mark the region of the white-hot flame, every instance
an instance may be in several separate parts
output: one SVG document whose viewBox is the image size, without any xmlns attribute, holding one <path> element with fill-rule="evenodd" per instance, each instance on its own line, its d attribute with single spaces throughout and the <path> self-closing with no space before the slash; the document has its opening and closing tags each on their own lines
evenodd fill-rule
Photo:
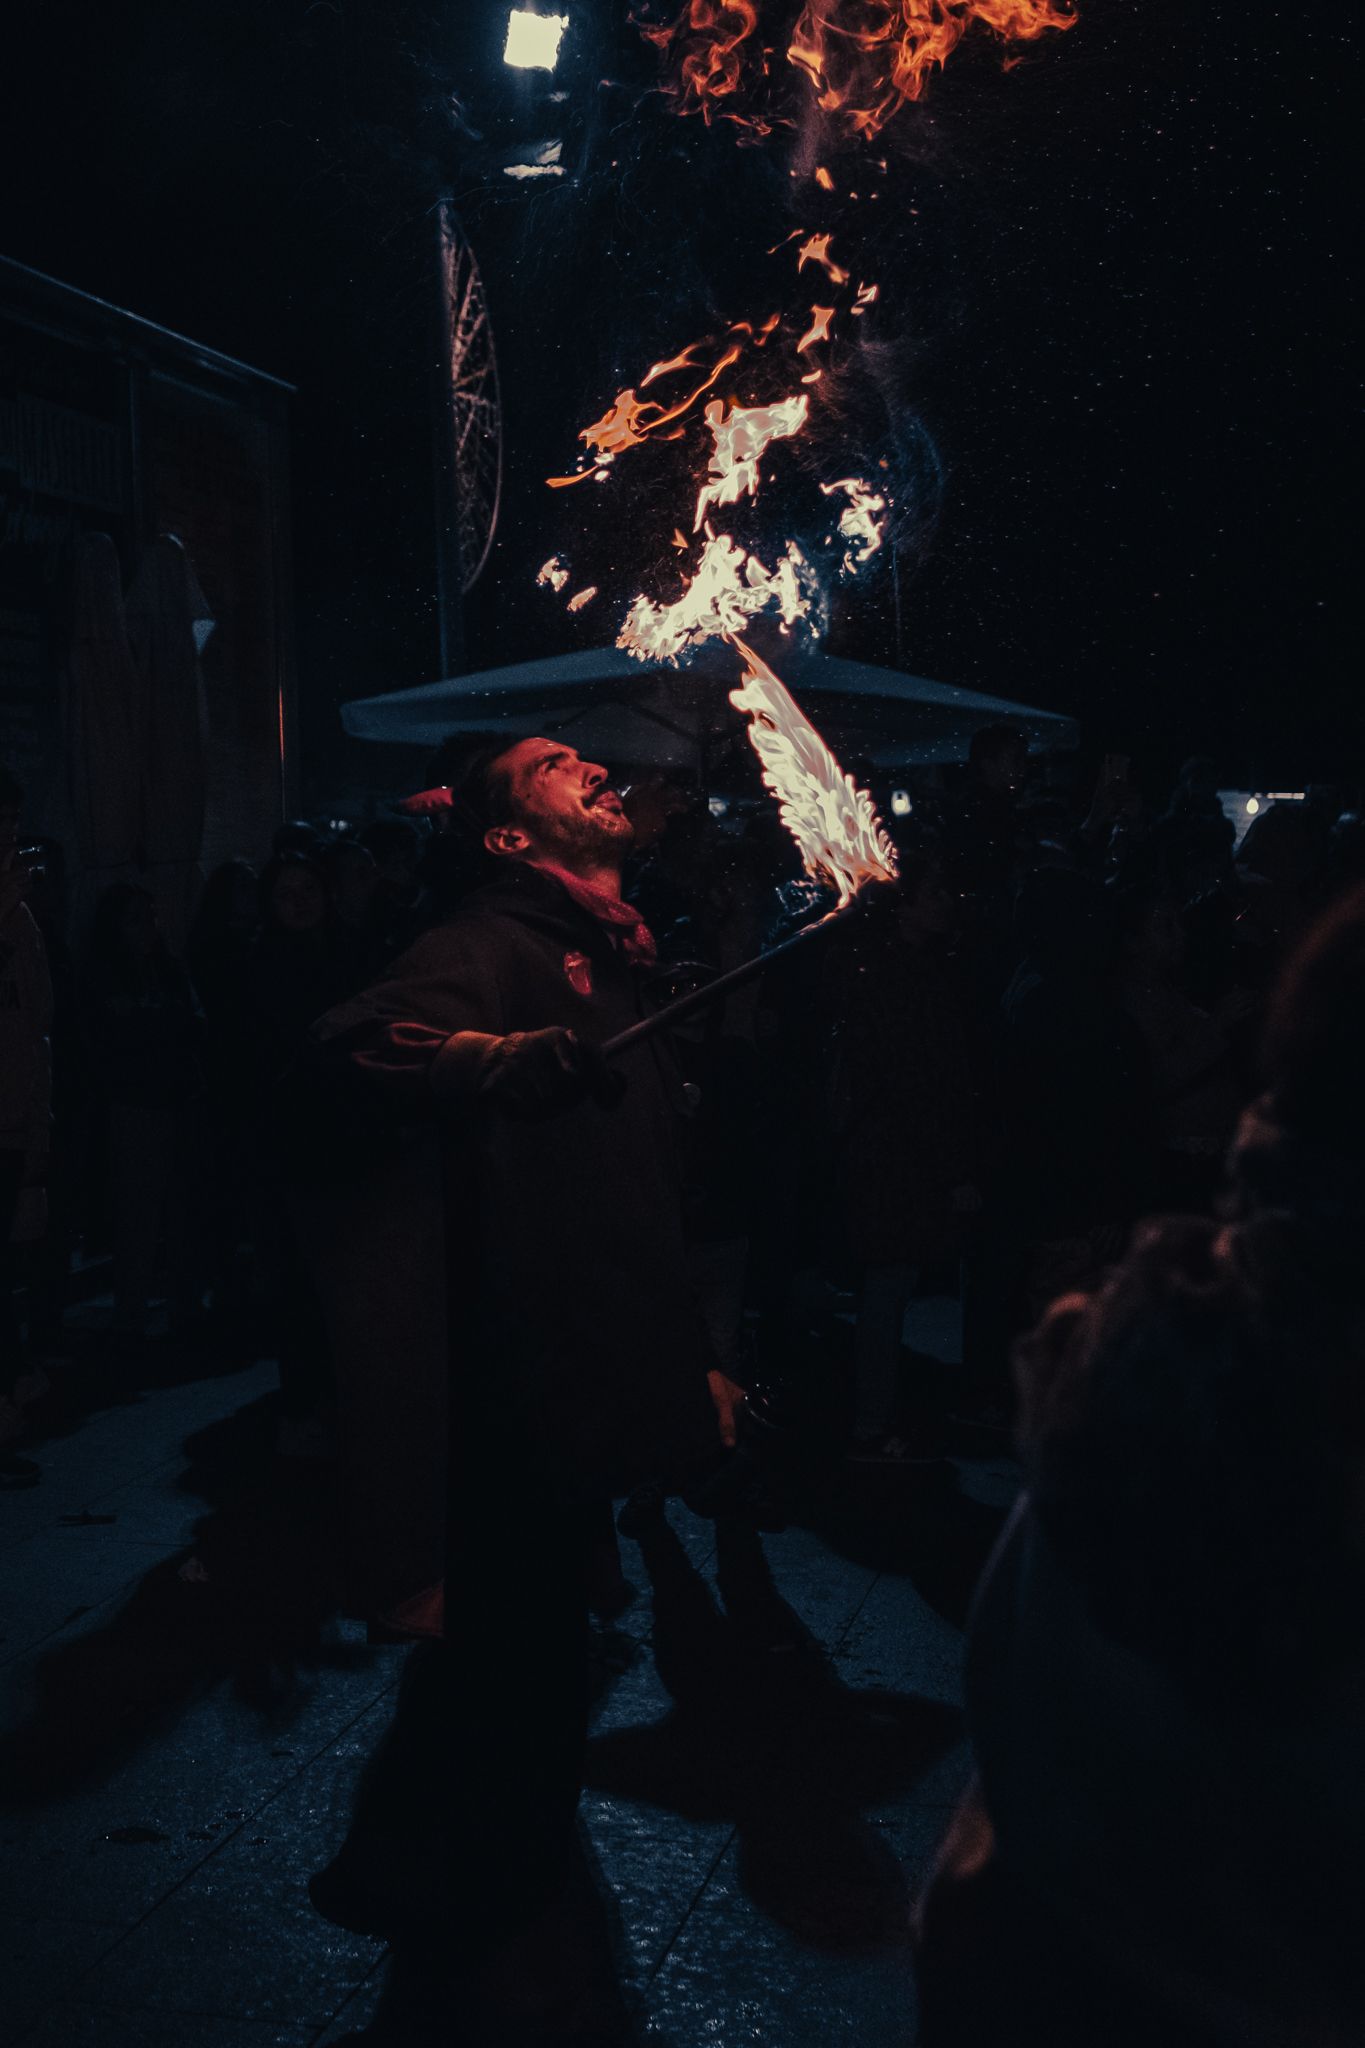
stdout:
<svg viewBox="0 0 1365 2048">
<path fill-rule="evenodd" d="M 759 758 L 766 787 L 778 800 L 782 822 L 796 840 L 807 874 L 837 889 L 840 909 L 868 882 L 894 880 L 898 871 L 894 848 L 868 792 L 858 788 L 776 675 L 737 634 L 732 636 L 747 666 L 741 687 L 731 693 L 731 703 L 749 719 L 748 736 Z"/>
<path fill-rule="evenodd" d="M 745 658 L 745 676 L 730 701 L 745 716 L 766 786 L 778 799 L 782 821 L 797 843 L 807 874 L 836 891 L 841 909 L 866 883 L 895 879 L 895 851 L 869 794 L 858 788 L 776 676 L 740 636 L 758 616 L 775 616 L 784 634 L 800 621 L 816 634 L 823 620 L 821 583 L 793 539 L 771 568 L 725 533 L 716 534 L 707 516 L 759 493 L 761 464 L 772 442 L 799 434 L 807 425 L 812 400 L 805 389 L 768 405 L 742 406 L 715 385 L 748 347 L 761 348 L 782 323 L 775 313 L 758 329 L 739 321 L 709 370 L 704 370 L 704 344 L 693 344 L 649 367 L 638 390 L 689 372 L 686 389 L 670 405 L 641 397 L 636 389 L 622 390 L 604 415 L 580 433 L 592 460 L 572 475 L 547 479 L 557 489 L 594 477 L 604 483 L 617 459 L 652 437 L 679 438 L 699 409 L 712 445 L 696 501 L 694 528 L 706 535 L 699 560 L 672 603 L 637 595 L 628 611 L 616 643 L 640 661 L 675 662 L 704 642 L 726 637 Z M 888 499 L 854 476 L 821 487 L 825 495 L 847 498 L 838 520 L 845 574 L 854 574 L 881 545 Z M 851 283 L 850 274 L 831 254 L 830 234 L 799 231 L 798 271 L 814 263 L 840 291 Z M 832 340 L 836 306 L 812 305 L 809 325 L 793 343 L 796 360 Z M 537 579 L 562 592 L 569 583 L 568 566 L 553 556 Z M 860 314 L 877 298 L 876 286 L 857 285 L 852 310 Z M 567 600 L 575 613 L 597 594 L 591 585 Z M 832 366 L 818 362 L 800 377 L 811 386 Z M 671 542 L 683 556 L 692 553 L 688 538 L 676 527 Z"/>
<path fill-rule="evenodd" d="M 819 486 L 826 497 L 843 491 L 850 500 L 839 518 L 838 531 L 848 543 L 841 566 L 848 575 L 856 574 L 870 556 L 881 548 L 888 505 L 885 495 L 876 492 L 863 480 L 851 477 Z"/>
<path fill-rule="evenodd" d="M 681 596 L 670 604 L 661 604 L 641 595 L 632 603 L 616 643 L 641 660 L 677 660 L 688 649 L 714 638 L 735 635 L 760 613 L 776 612 L 784 629 L 811 614 L 813 575 L 799 548 L 792 541 L 771 571 L 754 555 L 739 547 L 729 535 L 709 532 L 698 567 Z"/>
<path fill-rule="evenodd" d="M 727 416 L 723 400 L 710 401 L 703 414 L 714 443 L 707 477 L 698 496 L 694 529 L 702 526 L 708 507 L 733 505 L 745 494 L 756 495 L 759 484 L 758 464 L 771 441 L 796 434 L 805 424 L 809 408 L 809 397 L 803 393 L 769 406 L 744 408 L 734 405 Z"/>
</svg>

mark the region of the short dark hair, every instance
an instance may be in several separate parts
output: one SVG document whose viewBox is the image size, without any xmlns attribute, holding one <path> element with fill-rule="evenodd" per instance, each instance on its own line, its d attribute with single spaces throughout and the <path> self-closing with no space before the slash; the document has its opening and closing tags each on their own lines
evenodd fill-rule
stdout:
<svg viewBox="0 0 1365 2048">
<path fill-rule="evenodd" d="M 469 827 L 480 840 L 487 831 L 510 821 L 512 810 L 511 779 L 504 764 L 510 751 L 518 743 L 515 738 L 502 738 L 476 747 L 465 758 L 451 787 L 456 809 L 464 813 Z"/>
</svg>

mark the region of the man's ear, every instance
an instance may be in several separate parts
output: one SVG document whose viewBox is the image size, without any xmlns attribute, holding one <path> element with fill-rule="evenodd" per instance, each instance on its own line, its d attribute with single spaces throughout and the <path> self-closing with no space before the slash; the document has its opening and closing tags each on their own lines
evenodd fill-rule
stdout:
<svg viewBox="0 0 1365 2048">
<path fill-rule="evenodd" d="M 525 854 L 530 848 L 531 843 L 528 835 L 514 824 L 503 824 L 491 828 L 484 834 L 484 845 L 493 855 L 518 857 Z"/>
</svg>

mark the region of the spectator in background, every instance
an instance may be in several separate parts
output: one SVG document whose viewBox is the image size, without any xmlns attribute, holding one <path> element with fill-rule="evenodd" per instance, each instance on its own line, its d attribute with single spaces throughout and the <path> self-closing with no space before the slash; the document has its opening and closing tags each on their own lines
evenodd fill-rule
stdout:
<svg viewBox="0 0 1365 2048">
<path fill-rule="evenodd" d="M 273 857 L 297 853 L 307 858 L 319 858 L 326 845 L 326 835 L 316 826 L 306 819 L 293 819 L 279 826 L 272 836 L 271 851 Z"/>
<path fill-rule="evenodd" d="M 1359 811 L 1348 809 L 1342 811 L 1333 828 L 1322 881 L 1324 902 L 1329 902 L 1339 895 L 1365 881 L 1365 816 Z"/>
<path fill-rule="evenodd" d="M 322 1309 L 301 1247 L 279 1147 L 278 1088 L 299 1055 L 313 1021 L 359 986 L 364 976 L 335 935 L 325 868 L 307 855 L 285 853 L 268 862 L 260 881 L 261 924 L 249 975 L 251 1085 L 255 1110 L 257 1241 L 265 1269 L 279 1359 L 282 1415 L 278 1447 L 284 1455 L 310 1457 L 324 1455 L 329 1447 L 328 1416 L 333 1397 L 333 1374 Z"/>
<path fill-rule="evenodd" d="M 346 991 L 345 970 L 332 926 L 327 876 L 320 861 L 299 852 L 275 855 L 262 872 L 259 885 L 259 928 L 248 966 L 249 1011 L 253 1053 L 259 1079 L 266 1087 L 284 1073 L 301 1045 L 309 1025 Z"/>
<path fill-rule="evenodd" d="M 1101 891 L 1088 875 L 1063 869 L 1042 869 L 1027 878 L 1018 899 L 1014 926 L 1021 959 L 1004 997 L 1003 1075 L 1007 1199 L 1022 1256 L 1030 1321 L 1062 1288 L 1081 1284 L 1121 1251 L 1129 1228 L 1152 1192 L 1149 1082 L 1142 1036 L 1112 996 L 1109 984 L 1109 942 Z"/>
<path fill-rule="evenodd" d="M 46 1222 L 40 1239 L 31 1242 L 27 1253 L 29 1366 L 20 1383 L 27 1401 L 39 1399 L 51 1389 L 40 1357 L 60 1353 L 64 1345 L 64 1316 L 71 1255 L 81 1228 L 86 1179 L 86 1132 L 89 1119 L 88 1084 L 81 1055 L 79 1005 L 75 967 L 68 938 L 67 856 L 59 840 L 44 838 L 35 847 L 36 860 L 28 867 L 25 900 L 41 936 L 51 983 L 51 1127 L 46 1188 Z"/>
<path fill-rule="evenodd" d="M 253 866 L 241 857 L 223 862 L 207 880 L 189 937 L 187 955 L 196 995 L 212 1030 L 237 1028 L 259 917 L 259 881 Z"/>
<path fill-rule="evenodd" d="M 377 873 L 377 902 L 388 958 L 405 949 L 420 933 L 427 919 L 420 872 L 424 838 L 416 825 L 408 818 L 392 816 L 376 819 L 362 829 L 358 839 L 373 857 Z"/>
<path fill-rule="evenodd" d="M 129 882 L 106 889 L 96 907 L 83 1002 L 85 1034 L 102 1131 L 106 1205 L 114 1262 L 115 1330 L 129 1339 L 144 1337 L 154 1288 L 163 1274 L 169 1281 L 173 1320 L 194 1310 L 190 1231 L 194 1109 L 202 1093 L 201 1018 L 187 969 L 169 954 L 150 892 Z"/>
<path fill-rule="evenodd" d="M 1154 1196 L 1160 1208 L 1203 1211 L 1212 1199 L 1243 1098 L 1224 1027 L 1246 1019 L 1253 1003 L 1246 990 L 1232 989 L 1213 1016 L 1194 1005 L 1177 981 L 1186 943 L 1177 905 L 1158 879 L 1116 890 L 1109 906 L 1118 946 L 1114 985 L 1119 1006 L 1141 1034 L 1145 1049 L 1160 1152 Z"/>
<path fill-rule="evenodd" d="M 1300 934 L 1318 902 L 1318 881 L 1327 861 L 1331 840 L 1319 817 L 1302 802 L 1275 802 L 1253 819 L 1237 851 L 1237 865 L 1246 890 L 1250 914 L 1278 963 Z"/>
<path fill-rule="evenodd" d="M 968 1219 L 982 1209 L 978 1079 L 971 1067 L 966 1006 L 942 949 L 956 922 L 956 908 L 933 852 L 902 854 L 899 897 L 879 906 L 829 961 L 834 1058 L 830 1108 L 837 1156 L 836 1185 L 845 1238 L 861 1273 L 855 1356 L 854 1458 L 886 1463 L 914 1456 L 916 1445 L 896 1428 L 903 1321 L 918 1270 L 960 1251 Z"/>
<path fill-rule="evenodd" d="M 188 957 L 196 993 L 204 1016 L 204 1061 L 208 1086 L 206 1112 L 214 1166 L 207 1191 L 208 1259 L 214 1306 L 241 1314 L 250 1295 L 254 1228 L 253 1191 L 257 1173 L 254 1142 L 258 1081 L 252 1055 L 254 1022 L 252 984 L 260 904 L 260 879 L 249 862 L 238 857 L 222 864 L 208 879 L 189 938 Z"/>
<path fill-rule="evenodd" d="M 322 863 L 329 887 L 334 936 L 348 978 L 359 988 L 380 971 L 390 956 L 385 929 L 385 916 L 380 894 L 380 875 L 372 852 L 356 838 L 335 839 L 324 854 Z"/>
<path fill-rule="evenodd" d="M 1027 1486 L 979 1593 L 968 1652 L 968 1711 L 981 1782 L 957 1820 L 925 1918 L 924 2048 L 1092 2048 L 1346 2048 L 1365 2037 L 1365 1963 L 1358 1932 L 1358 1873 L 1365 1855 L 1365 1781 L 1358 1734 L 1365 1703 L 1365 1414 L 1359 1253 L 1365 1232 L 1365 891 L 1357 891 L 1318 925 L 1279 988 L 1267 1039 L 1266 1094 L 1246 1120 L 1233 1155 L 1227 1221 L 1180 1220 L 1145 1226 L 1123 1266 L 1099 1292 L 1059 1300 L 1019 1358 Z"/>
<path fill-rule="evenodd" d="M 1180 767 L 1165 816 L 1172 821 L 1200 818 L 1214 820 L 1224 816 L 1218 790 L 1219 777 L 1216 764 L 1207 757 L 1195 756 L 1187 759 Z"/>
<path fill-rule="evenodd" d="M 1230 820 L 1222 816 L 1160 821 L 1147 850 L 1146 868 L 1161 881 L 1180 910 L 1186 945 L 1179 978 L 1184 993 L 1210 1014 L 1235 991 L 1260 990 L 1268 978 L 1269 950 L 1264 936 L 1246 915 L 1246 888 L 1233 859 L 1235 833 Z M 1236 1053 L 1242 1052 L 1236 1032 L 1231 1033 Z"/>
<path fill-rule="evenodd" d="M 960 897 L 962 906 L 961 955 L 982 995 L 994 1001 L 1006 976 L 1011 903 L 1018 876 L 1017 811 L 1028 774 L 1028 740 L 1022 728 L 1007 722 L 981 728 L 972 736 L 964 784 L 943 806 L 943 869 L 949 888 Z"/>
<path fill-rule="evenodd" d="M 40 1240 L 46 1223 L 45 1192 L 49 1142 L 51 984 L 41 935 L 25 900 L 28 876 L 18 840 L 24 792 L 16 777 L 0 765 L 0 1487 L 33 1484 L 42 1476 L 38 1467 L 12 1449 L 22 1432 L 23 1356 L 14 1296 L 16 1277 L 12 1247 Z"/>
<path fill-rule="evenodd" d="M 1077 832 L 1069 840 L 1072 851 L 1082 864 L 1109 872 L 1118 871 L 1135 858 L 1145 843 L 1146 831 L 1141 793 L 1131 782 L 1129 757 L 1109 752 L 1104 758 L 1090 807 Z"/>
</svg>

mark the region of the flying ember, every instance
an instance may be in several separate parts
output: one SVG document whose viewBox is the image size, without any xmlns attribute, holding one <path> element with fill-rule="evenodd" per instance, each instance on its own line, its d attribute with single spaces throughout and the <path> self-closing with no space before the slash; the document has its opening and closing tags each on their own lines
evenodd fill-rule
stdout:
<svg viewBox="0 0 1365 2048">
<path fill-rule="evenodd" d="M 830 339 L 832 322 L 836 308 L 816 305 L 811 307 L 812 319 L 811 324 L 796 345 L 797 354 L 801 354 L 814 345 Z"/>
<path fill-rule="evenodd" d="M 832 283 L 838 286 L 848 282 L 849 272 L 832 259 L 829 247 L 832 238 L 829 233 L 811 235 L 798 252 L 798 270 L 803 269 L 808 262 L 815 262 L 825 269 Z"/>
</svg>

